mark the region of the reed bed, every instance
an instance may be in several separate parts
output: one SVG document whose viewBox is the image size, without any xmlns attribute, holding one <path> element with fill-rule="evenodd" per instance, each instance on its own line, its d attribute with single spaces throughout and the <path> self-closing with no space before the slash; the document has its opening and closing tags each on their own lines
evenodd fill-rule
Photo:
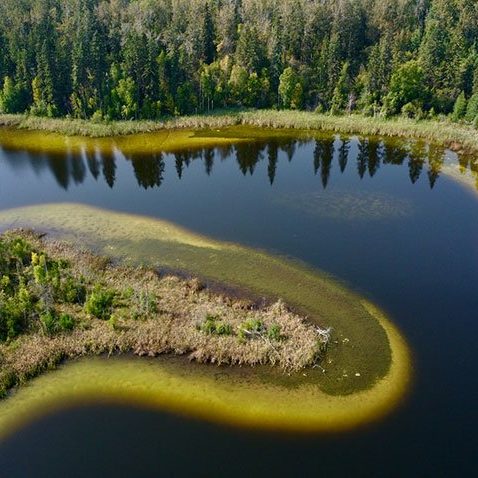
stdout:
<svg viewBox="0 0 478 478">
<path fill-rule="evenodd" d="M 265 128 L 329 131 L 346 134 L 372 135 L 417 138 L 444 145 L 456 150 L 478 151 L 478 131 L 469 125 L 453 123 L 444 117 L 431 120 L 417 120 L 400 117 L 386 119 L 381 117 L 366 117 L 358 114 L 338 116 L 301 111 L 275 110 L 221 110 L 208 114 L 170 118 L 159 121 L 130 121 L 98 122 L 74 119 L 52 119 L 21 115 L 0 115 L 0 126 L 59 133 L 68 136 L 109 137 L 176 129 L 216 129 L 240 125 L 244 125 Z"/>
<path fill-rule="evenodd" d="M 173 276 L 160 277 L 153 269 L 116 266 L 86 251 L 80 251 L 59 241 L 43 241 L 28 232 L 28 240 L 51 258 L 65 260 L 72 264 L 76 275 L 117 293 L 118 301 L 109 321 L 90 316 L 81 305 L 60 304 L 61 310 L 74 316 L 76 325 L 73 330 L 50 335 L 33 326 L 29 332 L 15 339 L 0 344 L 0 394 L 4 395 L 9 389 L 57 365 L 64 360 L 90 355 L 131 353 L 141 356 L 154 356 L 165 353 L 186 354 L 193 360 L 204 363 L 253 366 L 259 364 L 277 366 L 287 372 L 294 372 L 315 365 L 324 354 L 329 338 L 328 331 L 308 323 L 304 318 L 290 311 L 282 301 L 259 307 L 247 299 L 233 298 L 204 289 L 197 279 L 186 280 Z M 227 334 L 210 333 L 203 327 L 210 317 L 227 326 Z M 261 324 L 260 329 L 243 332 L 251 324 Z M 145 297 L 154 299 L 154 310 L 144 301 Z M 267 330 L 280 331 L 280 336 L 271 337 Z"/>
</svg>

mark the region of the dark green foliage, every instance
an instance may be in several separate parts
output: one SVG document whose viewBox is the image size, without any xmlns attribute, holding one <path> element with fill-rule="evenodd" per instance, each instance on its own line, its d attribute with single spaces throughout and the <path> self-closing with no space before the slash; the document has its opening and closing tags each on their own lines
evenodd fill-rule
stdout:
<svg viewBox="0 0 478 478">
<path fill-rule="evenodd" d="M 106 320 L 110 318 L 113 308 L 115 297 L 116 295 L 114 291 L 109 290 L 105 289 L 100 286 L 96 286 L 92 292 L 88 296 L 84 308 L 86 313 L 99 319 Z"/>
<path fill-rule="evenodd" d="M 40 321 L 44 330 L 47 335 L 53 335 L 60 332 L 65 332 L 73 330 L 75 323 L 74 319 L 68 314 L 64 313 L 58 315 L 54 310 L 50 310 L 40 314 Z"/>
<path fill-rule="evenodd" d="M 73 329 L 75 324 L 75 322 L 72 316 L 68 314 L 64 313 L 59 316 L 58 321 L 58 325 L 60 330 L 65 331 L 69 331 Z"/>
<path fill-rule="evenodd" d="M 8 235 L 0 237 L 0 341 L 12 339 L 25 332 L 36 329 L 38 322 L 45 333 L 50 334 L 73 329 L 74 323 L 72 317 L 64 313 L 57 313 L 54 305 L 58 302 L 72 304 L 80 304 L 84 302 L 86 295 L 86 286 L 82 280 L 78 280 L 72 275 L 69 265 L 64 260 L 52 260 L 44 253 L 35 249 L 24 237 Z"/>
<path fill-rule="evenodd" d="M 231 106 L 303 108 L 338 113 L 359 109 L 367 114 L 403 114 L 414 117 L 430 116 L 430 112 L 450 114 L 461 91 L 470 99 L 478 90 L 478 10 L 474 0 L 347 0 L 335 1 L 277 0 L 224 1 L 200 0 L 159 0 L 140 2 L 133 0 L 3 0 L 0 4 L 0 113 L 26 112 L 41 116 L 69 116 L 99 120 L 156 119 L 165 115 L 182 115 Z M 458 119 L 472 123 L 476 119 L 475 107 Z"/>
<path fill-rule="evenodd" d="M 463 93 L 462 91 L 461 93 L 456 100 L 453 111 L 452 118 L 453 121 L 457 122 L 463 119 L 465 116 L 467 112 L 467 102 L 464 91 Z"/>
<path fill-rule="evenodd" d="M 282 335 L 280 326 L 276 324 L 272 324 L 274 325 L 271 325 L 267 332 L 267 336 L 270 340 L 275 341 L 280 341 L 284 339 L 284 336 Z"/>
<path fill-rule="evenodd" d="M 220 335 L 225 336 L 233 334 L 233 329 L 231 325 L 223 322 L 216 316 L 211 315 L 207 315 L 203 323 L 199 325 L 199 330 L 207 334 L 212 335 Z"/>
<path fill-rule="evenodd" d="M 86 299 L 86 295 L 87 291 L 86 286 L 82 281 L 78 280 L 71 277 L 68 277 L 62 281 L 58 289 L 57 293 L 57 297 L 60 302 L 64 302 L 70 304 L 84 304 Z"/>
</svg>

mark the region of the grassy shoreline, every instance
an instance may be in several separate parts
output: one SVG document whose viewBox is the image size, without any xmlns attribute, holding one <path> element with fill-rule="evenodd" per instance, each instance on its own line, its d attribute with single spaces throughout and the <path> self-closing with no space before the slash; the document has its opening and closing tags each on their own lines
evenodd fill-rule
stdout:
<svg viewBox="0 0 478 478">
<path fill-rule="evenodd" d="M 22 227 L 52 233 L 52 237 L 78 244 L 104 257 L 113 257 L 119 264 L 184 270 L 191 276 L 225 283 L 273 301 L 281 297 L 311 324 L 332 327 L 330 343 L 319 367 L 308 368 L 300 373 L 284 374 L 281 367 L 229 367 L 220 371 L 214 366 L 205 366 L 171 354 L 155 359 L 118 357 L 112 360 L 88 358 L 71 361 L 54 372 L 44 374 L 14 391 L 12 398 L 0 402 L 0 436 L 10 434 L 35 417 L 63 405 L 91 399 L 122 400 L 124 404 L 152 407 L 227 425 L 305 432 L 346 430 L 382 418 L 400 403 L 409 388 L 411 380 L 411 357 L 406 341 L 385 313 L 323 272 L 312 270 L 305 265 L 233 244 L 214 240 L 188 231 L 172 223 L 71 204 L 45 205 L 2 212 L 0 219 L 0 230 Z M 108 326 L 106 322 L 96 321 L 97 326 Z"/>
<path fill-rule="evenodd" d="M 328 332 L 308 323 L 301 317 L 293 313 L 280 301 L 268 306 L 254 307 L 247 299 L 235 299 L 204 289 L 196 279 L 186 280 L 173 276 L 159 277 L 152 269 L 112 265 L 105 259 L 57 241 L 47 241 L 30 232 L 14 231 L 0 235 L 0 398 L 10 389 L 58 365 L 61 361 L 87 356 L 133 353 L 140 356 L 155 356 L 166 353 L 189 356 L 190 360 L 205 363 L 252 366 L 260 364 L 276 366 L 289 373 L 312 366 L 321 359 L 328 342 Z"/>
<path fill-rule="evenodd" d="M 262 128 L 285 129 L 313 131 L 332 131 L 337 133 L 410 138 L 421 139 L 440 144 L 455 150 L 478 151 L 478 131 L 470 126 L 453 123 L 447 120 L 418 120 L 396 117 L 388 119 L 351 115 L 337 116 L 299 111 L 255 110 L 247 111 L 225 110 L 209 114 L 166 119 L 162 121 L 123 121 L 98 123 L 86 120 L 68 119 L 52 119 L 21 115 L 0 115 L 0 127 L 4 127 L 56 133 L 63 135 L 96 138 L 103 138 L 182 129 L 215 129 L 240 125 Z"/>
</svg>

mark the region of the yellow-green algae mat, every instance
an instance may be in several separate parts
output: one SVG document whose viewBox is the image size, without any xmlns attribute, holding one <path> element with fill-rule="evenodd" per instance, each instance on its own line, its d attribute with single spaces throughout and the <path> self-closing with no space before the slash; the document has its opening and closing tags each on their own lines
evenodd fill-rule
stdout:
<svg viewBox="0 0 478 478">
<path fill-rule="evenodd" d="M 53 204 L 7 210 L 0 213 L 0 228 L 29 227 L 39 231 L 53 232 L 58 236 L 128 262 L 183 270 L 199 276 L 234 285 L 269 298 L 280 297 L 314 321 L 333 328 L 333 342 L 321 367 L 290 376 L 272 367 L 243 368 L 193 364 L 179 358 L 135 359 L 90 359 L 73 362 L 31 381 L 0 404 L 0 436 L 42 411 L 78 401 L 106 399 L 156 407 L 174 412 L 234 425 L 295 431 L 327 431 L 342 430 L 363 424 L 383 416 L 397 405 L 406 392 L 410 377 L 410 358 L 408 348 L 401 334 L 380 310 L 327 275 L 299 263 L 235 244 L 217 241 L 188 231 L 169 222 L 103 210 L 78 204 Z"/>
</svg>

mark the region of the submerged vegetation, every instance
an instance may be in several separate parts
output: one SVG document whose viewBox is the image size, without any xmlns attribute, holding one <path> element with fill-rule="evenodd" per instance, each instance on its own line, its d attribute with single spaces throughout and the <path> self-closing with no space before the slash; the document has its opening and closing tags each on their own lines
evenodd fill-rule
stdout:
<svg viewBox="0 0 478 478">
<path fill-rule="evenodd" d="M 287 371 L 296 371 L 315 364 L 325 352 L 329 337 L 328 332 L 305 322 L 279 301 L 267 307 L 257 308 L 245 299 L 234 300 L 203 289 L 197 280 L 184 281 L 172 276 L 160 277 L 150 269 L 113 266 L 105 259 L 75 250 L 62 243 L 44 241 L 31 233 L 18 231 L 4 234 L 0 238 L 0 395 L 4 395 L 10 388 L 66 359 L 92 354 L 133 352 L 138 355 L 154 356 L 166 352 L 189 355 L 193 360 L 223 364 L 276 364 Z"/>
<path fill-rule="evenodd" d="M 269 129 L 264 133 L 271 134 L 271 129 L 295 130 L 295 134 L 301 131 L 324 131 L 342 134 L 359 134 L 363 136 L 382 136 L 421 139 L 457 150 L 478 151 L 478 134 L 474 128 L 465 124 L 456 124 L 445 118 L 439 120 L 415 119 L 400 117 L 385 118 L 351 114 L 335 116 L 313 112 L 285 110 L 235 110 L 219 111 L 202 115 L 185 116 L 154 121 L 107 121 L 95 122 L 80 119 L 40 118 L 29 115 L 0 115 L 0 125 L 6 128 L 15 128 L 43 132 L 56 133 L 67 136 L 79 136 L 94 138 L 106 138 L 157 132 L 170 133 L 174 130 L 195 130 L 199 146 L 204 145 L 213 131 L 221 128 L 223 133 L 236 140 L 244 137 L 246 131 L 235 130 L 238 126 Z M 191 144 L 191 137 L 181 139 L 178 135 L 163 145 L 167 149 L 177 149 Z M 218 136 L 211 140 L 211 146 L 225 140 Z M 249 131 L 249 139 L 258 136 L 259 132 Z M 58 136 L 57 141 L 61 141 L 63 149 L 65 138 Z M 2 135 L 1 140 L 9 143 L 8 139 Z M 48 137 L 49 143 L 56 138 Z M 238 133 L 233 137 L 234 132 Z"/>
<path fill-rule="evenodd" d="M 52 231 L 56 236 L 92 249 L 102 255 L 111 256 L 134 266 L 140 264 L 165 270 L 179 270 L 205 281 L 222 284 L 229 284 L 251 293 L 254 298 L 268 297 L 272 302 L 280 298 L 304 316 L 311 325 L 333 327 L 333 337 L 328 346 L 326 358 L 320 364 L 327 372 L 316 369 L 316 373 L 306 373 L 327 394 L 345 395 L 374 387 L 377 382 L 386 378 L 394 365 L 391 337 L 401 337 L 388 320 L 361 296 L 356 294 L 324 272 L 310 269 L 302 264 L 247 247 L 216 240 L 188 231 L 168 221 L 100 209 L 78 204 L 46 204 L 30 207 L 0 211 L 0 228 L 23 227 L 40 231 Z M 208 314 L 220 317 L 220 321 L 224 320 L 224 314 L 205 309 L 196 320 L 201 325 Z M 247 341 L 252 346 L 265 345 L 262 340 Z M 280 323 L 282 335 L 289 335 L 287 328 Z M 237 341 L 237 337 L 219 336 L 223 339 Z M 218 336 L 201 334 L 202 338 L 213 338 Z M 400 369 L 408 364 L 395 364 Z M 237 326 L 249 318 L 244 317 Z M 289 341 L 279 344 L 284 347 Z M 193 326 L 197 333 L 197 322 Z"/>
</svg>

